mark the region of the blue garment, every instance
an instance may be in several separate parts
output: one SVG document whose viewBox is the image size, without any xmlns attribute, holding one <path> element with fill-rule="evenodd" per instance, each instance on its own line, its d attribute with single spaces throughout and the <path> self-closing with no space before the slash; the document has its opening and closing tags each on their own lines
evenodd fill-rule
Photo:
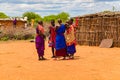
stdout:
<svg viewBox="0 0 120 80">
<path fill-rule="evenodd" d="M 65 25 L 63 24 L 61 25 L 60 26 L 56 31 L 56 47 L 55 45 L 56 50 L 57 50 L 61 49 L 66 48 L 66 43 L 64 35 L 65 29 Z"/>
<path fill-rule="evenodd" d="M 74 54 L 76 51 L 75 45 L 73 44 L 69 46 L 67 46 L 67 54 Z"/>
</svg>

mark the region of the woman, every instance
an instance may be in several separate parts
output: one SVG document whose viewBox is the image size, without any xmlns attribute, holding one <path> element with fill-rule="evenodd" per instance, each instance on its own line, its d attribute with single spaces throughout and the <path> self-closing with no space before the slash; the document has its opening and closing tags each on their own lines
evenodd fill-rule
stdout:
<svg viewBox="0 0 120 80">
<path fill-rule="evenodd" d="M 74 31 L 73 19 L 70 19 L 69 22 L 69 26 L 66 31 L 65 38 L 66 38 L 67 52 L 67 56 L 68 54 L 70 59 L 74 59 L 74 55 L 76 51 L 75 44 L 76 46 L 75 34 L 74 33 L 75 29 Z"/>
<path fill-rule="evenodd" d="M 55 49 L 54 51 L 55 45 L 55 39 L 56 35 L 55 28 L 55 20 L 51 20 L 51 26 L 49 28 L 49 32 L 50 34 L 48 44 L 49 42 L 49 47 L 51 47 L 52 53 L 52 58 L 55 58 L 55 53 L 54 55 Z"/>
<path fill-rule="evenodd" d="M 43 23 L 44 22 L 40 21 L 39 20 L 38 25 L 36 29 L 36 40 L 35 38 L 36 47 L 38 55 L 38 60 L 45 60 L 44 56 L 43 58 L 44 54 L 44 50 L 45 48 L 44 41 L 45 37 L 44 32 Z"/>
<path fill-rule="evenodd" d="M 58 57 L 62 57 L 60 56 L 65 57 L 62 59 L 65 59 L 66 53 L 66 44 L 64 35 L 65 31 L 65 26 L 66 25 L 62 24 L 62 20 L 58 19 L 60 20 L 58 20 L 59 26 L 56 26 L 56 45 L 55 49 L 56 47 L 56 52 L 55 56 Z"/>
<path fill-rule="evenodd" d="M 16 28 L 17 21 L 16 17 L 13 21 L 13 28 Z"/>
</svg>

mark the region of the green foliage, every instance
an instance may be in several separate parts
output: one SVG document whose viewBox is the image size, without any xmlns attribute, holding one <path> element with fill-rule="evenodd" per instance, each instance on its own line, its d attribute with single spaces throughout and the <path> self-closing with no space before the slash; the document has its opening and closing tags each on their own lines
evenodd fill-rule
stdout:
<svg viewBox="0 0 120 80">
<path fill-rule="evenodd" d="M 33 12 L 26 12 L 21 16 L 26 17 L 27 17 L 29 22 L 31 22 L 31 19 L 34 19 L 36 23 L 38 20 L 42 20 L 42 17 L 39 15 Z"/>
<path fill-rule="evenodd" d="M 103 11 L 103 13 L 107 13 L 112 12 L 108 10 L 104 10 L 106 11 Z"/>
<path fill-rule="evenodd" d="M 69 15 L 69 14 L 65 12 L 62 12 L 57 15 L 57 19 L 59 19 L 60 18 L 64 23 L 67 19 L 68 21 Z"/>
<path fill-rule="evenodd" d="M 67 19 L 68 21 L 69 15 L 69 14 L 65 12 L 62 12 L 57 15 L 49 15 L 44 17 L 43 20 L 46 22 L 50 22 L 53 18 L 54 20 L 61 19 L 64 23 Z"/>
<path fill-rule="evenodd" d="M 55 15 L 48 15 L 50 16 L 45 16 L 43 20 L 46 22 L 48 22 L 52 20 L 52 19 L 56 20 L 57 18 L 57 16 Z"/>
<path fill-rule="evenodd" d="M 67 19 L 68 21 L 69 15 L 69 14 L 65 12 L 62 12 L 57 15 L 53 15 L 53 14 L 46 16 L 42 19 L 42 17 L 38 14 L 37 14 L 34 12 L 26 12 L 24 13 L 23 13 L 22 17 L 27 17 L 28 18 L 28 22 L 31 22 L 31 19 L 34 19 L 36 23 L 37 22 L 40 20 L 44 20 L 42 21 L 48 22 L 52 20 L 52 19 L 56 20 L 60 18 L 60 20 L 61 18 L 64 23 Z M 0 12 L 0 18 L 8 18 L 8 16 L 2 12 Z"/>
<path fill-rule="evenodd" d="M 54 20 L 61 19 L 64 23 L 67 19 L 68 21 L 69 15 L 69 14 L 65 12 L 62 12 L 57 15 L 52 15 L 54 14 L 46 16 L 42 19 L 43 18 L 39 15 L 33 12 L 26 12 L 21 16 L 26 17 L 27 17 L 29 22 L 31 22 L 31 19 L 34 19 L 36 23 L 37 22 L 40 20 L 43 20 L 45 22 L 50 22 L 53 18 Z"/>
<path fill-rule="evenodd" d="M 5 41 L 9 40 L 9 37 L 7 36 L 5 36 L 0 39 L 1 41 Z"/>
<path fill-rule="evenodd" d="M 0 13 L 0 18 L 8 18 L 8 17 L 5 13 L 1 12 Z"/>
</svg>

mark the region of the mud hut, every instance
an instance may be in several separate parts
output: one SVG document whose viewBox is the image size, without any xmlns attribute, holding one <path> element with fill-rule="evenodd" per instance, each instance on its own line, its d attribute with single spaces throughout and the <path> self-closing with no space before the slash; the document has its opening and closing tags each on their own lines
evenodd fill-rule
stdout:
<svg viewBox="0 0 120 80">
<path fill-rule="evenodd" d="M 99 46 L 102 40 L 105 39 L 113 39 L 113 46 L 116 47 L 120 47 L 120 12 L 102 12 L 98 13 L 92 14 L 82 16 L 78 16 L 78 28 L 76 34 L 76 36 L 78 44 L 82 45 L 95 46 Z"/>
<path fill-rule="evenodd" d="M 0 18 L 0 27 L 8 28 L 12 28 L 13 26 L 13 22 L 14 18 L 6 18 L 4 19 Z M 17 27 L 21 28 L 19 27 L 24 28 L 26 23 L 27 23 L 27 20 L 25 20 L 22 18 L 17 18 L 16 28 Z"/>
</svg>

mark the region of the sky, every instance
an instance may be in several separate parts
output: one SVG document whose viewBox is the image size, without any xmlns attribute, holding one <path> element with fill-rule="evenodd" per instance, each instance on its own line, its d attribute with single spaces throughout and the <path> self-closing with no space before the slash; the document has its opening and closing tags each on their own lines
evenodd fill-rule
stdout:
<svg viewBox="0 0 120 80">
<path fill-rule="evenodd" d="M 66 12 L 70 14 L 70 17 L 81 16 L 86 14 L 90 14 L 100 12 L 107 10 L 113 11 L 111 10 L 113 10 L 113 6 L 115 7 L 115 11 L 120 11 L 120 0 L 0 0 L 0 12 L 4 12 L 7 15 L 12 17 L 17 16 L 22 16 L 23 13 L 28 11 L 37 13 L 38 14 L 43 17 L 46 16 L 53 14 L 55 15 L 60 13 L 61 12 Z"/>
</svg>

